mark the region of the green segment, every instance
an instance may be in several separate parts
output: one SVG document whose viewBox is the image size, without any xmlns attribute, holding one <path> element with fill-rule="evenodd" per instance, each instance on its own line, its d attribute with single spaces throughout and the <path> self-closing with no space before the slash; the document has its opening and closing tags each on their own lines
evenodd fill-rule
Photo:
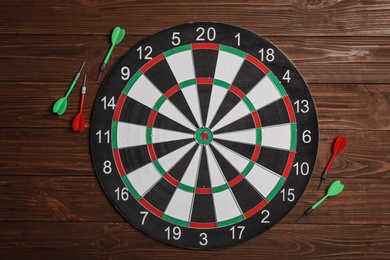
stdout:
<svg viewBox="0 0 390 260">
<path fill-rule="evenodd" d="M 179 86 L 181 89 L 192 85 L 196 85 L 196 81 L 195 79 L 192 79 L 184 81 L 180 83 L 179 82 Z"/>
<path fill-rule="evenodd" d="M 130 79 L 126 85 L 122 92 L 125 95 L 127 95 L 129 92 L 131 88 L 134 84 L 139 78 L 142 74 L 142 72 L 138 70 Z"/>
<path fill-rule="evenodd" d="M 257 128 L 256 131 L 256 143 L 257 145 L 261 145 L 262 139 L 262 132 L 261 128 Z"/>
<path fill-rule="evenodd" d="M 274 74 L 271 70 L 267 75 L 271 80 L 277 88 L 279 92 L 282 97 L 287 95 L 287 94 L 284 88 L 281 84 L 279 80 Z"/>
<path fill-rule="evenodd" d="M 179 183 L 178 188 L 180 189 L 188 192 L 193 193 L 195 192 L 195 188 L 189 186 L 181 183 Z"/>
<path fill-rule="evenodd" d="M 297 139 L 297 129 L 296 122 L 292 122 L 294 123 L 291 123 L 291 139 L 290 150 L 292 151 L 296 151 Z"/>
<path fill-rule="evenodd" d="M 153 109 L 153 110 L 158 111 L 159 111 L 159 110 L 162 105 L 166 100 L 167 99 L 163 94 L 157 101 L 154 106 Z"/>
<path fill-rule="evenodd" d="M 228 89 L 230 88 L 230 84 L 224 81 L 216 79 L 215 78 L 213 83 L 218 86 Z"/>
<path fill-rule="evenodd" d="M 152 129 L 154 128 L 148 127 L 146 129 L 146 136 L 147 144 L 152 144 Z"/>
<path fill-rule="evenodd" d="M 138 200 L 142 198 L 143 197 L 139 194 L 138 193 L 131 184 L 126 175 L 124 176 L 122 176 L 122 181 L 123 181 L 130 192 L 135 198 L 136 199 Z"/>
<path fill-rule="evenodd" d="M 189 222 L 188 222 L 174 218 L 170 216 L 164 214 L 161 218 L 171 223 L 182 226 L 187 227 L 189 226 Z"/>
<path fill-rule="evenodd" d="M 183 51 L 191 50 L 191 45 L 189 44 L 187 45 L 185 45 L 174 48 L 163 53 L 164 56 L 167 57 L 172 56 L 170 55 L 176 54 Z"/>
<path fill-rule="evenodd" d="M 222 221 L 221 221 L 217 223 L 218 227 L 222 227 L 231 225 L 239 222 L 245 219 L 246 218 L 242 215 L 238 216 L 234 218 L 228 220 Z"/>
<path fill-rule="evenodd" d="M 244 176 L 248 175 L 251 170 L 253 167 L 255 163 L 252 161 L 251 160 L 243 171 L 242 174 Z"/>
<path fill-rule="evenodd" d="M 242 100 L 243 100 L 243 102 L 247 105 L 248 109 L 252 112 L 256 111 L 256 110 L 254 106 L 247 96 L 244 96 Z"/>
<path fill-rule="evenodd" d="M 276 195 L 279 191 L 283 185 L 285 181 L 284 177 L 283 179 L 282 177 L 275 186 L 274 188 L 266 198 L 269 201 L 271 201 Z"/>
<path fill-rule="evenodd" d="M 229 187 L 229 185 L 228 184 L 225 184 L 212 188 L 212 192 L 215 193 L 221 192 L 228 189 Z"/>
<path fill-rule="evenodd" d="M 112 121 L 111 133 L 111 137 L 112 149 L 116 149 L 118 148 L 117 141 L 117 133 L 118 121 Z"/>
<path fill-rule="evenodd" d="M 224 45 L 220 45 L 220 50 L 234 54 L 240 57 L 244 58 L 246 57 L 246 53 L 242 51 L 232 47 Z"/>
<path fill-rule="evenodd" d="M 164 176 L 166 173 L 162 166 L 161 165 L 158 161 L 159 160 L 155 160 L 154 162 L 153 160 L 153 163 L 156 168 L 161 175 Z"/>
</svg>

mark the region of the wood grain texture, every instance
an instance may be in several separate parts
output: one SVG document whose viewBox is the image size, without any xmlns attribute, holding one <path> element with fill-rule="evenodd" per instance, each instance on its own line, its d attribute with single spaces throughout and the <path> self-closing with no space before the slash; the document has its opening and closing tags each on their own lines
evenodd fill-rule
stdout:
<svg viewBox="0 0 390 260">
<path fill-rule="evenodd" d="M 201 258 L 232 259 L 390 259 L 390 253 L 390 138 L 390 2 L 385 0 L 246 0 L 187 0 L 117 0 L 113 1 L 93 0 L 46 1 L 2 0 L 0 6 L 0 259 L 197 259 Z M 183 250 L 160 243 L 137 230 L 121 216 L 105 195 L 95 175 L 89 152 L 89 126 L 92 107 L 101 82 L 94 83 L 99 67 L 110 45 L 110 32 L 118 25 L 126 29 L 126 37 L 115 49 L 102 79 L 113 65 L 127 50 L 146 37 L 167 27 L 192 21 L 211 21 L 227 23 L 242 27 L 265 37 L 279 48 L 292 60 L 307 82 L 317 108 L 320 131 L 320 141 L 316 166 L 307 189 L 296 207 L 278 224 L 257 238 L 230 248 L 208 251 Z M 83 61 L 86 61 L 87 89 L 84 111 L 87 121 L 87 127 L 82 134 L 71 131 L 72 119 L 78 113 L 80 81 L 69 98 L 68 109 L 64 115 L 57 116 L 50 112 L 54 102 L 64 95 L 74 75 Z M 338 197 L 330 198 L 310 215 L 295 223 L 298 217 L 324 194 L 329 184 L 338 178 L 345 184 L 345 189 Z M 347 148 L 337 156 L 321 189 L 317 191 L 320 176 L 331 154 L 332 143 L 338 134 L 347 137 Z"/>
</svg>

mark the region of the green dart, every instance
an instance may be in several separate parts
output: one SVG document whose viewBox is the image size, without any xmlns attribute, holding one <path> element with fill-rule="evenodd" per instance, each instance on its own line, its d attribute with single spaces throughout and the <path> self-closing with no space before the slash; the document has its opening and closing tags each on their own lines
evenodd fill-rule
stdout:
<svg viewBox="0 0 390 260">
<path fill-rule="evenodd" d="M 52 108 L 53 113 L 55 113 L 59 115 L 62 115 L 65 111 L 67 107 L 67 99 L 70 94 L 72 91 L 76 83 L 85 64 L 85 61 L 84 61 L 80 69 L 76 74 L 65 96 L 56 101 L 56 102 L 53 106 L 53 110 Z"/>
<path fill-rule="evenodd" d="M 296 220 L 296 222 L 303 217 L 308 215 L 314 210 L 324 201 L 329 197 L 338 195 L 338 194 L 342 192 L 344 188 L 344 185 L 338 180 L 336 181 L 334 181 L 330 186 L 327 191 L 327 194 L 309 208 Z"/>
<path fill-rule="evenodd" d="M 113 31 L 111 37 L 111 42 L 112 44 L 100 68 L 99 74 L 98 75 L 96 81 L 97 82 L 101 74 L 105 69 L 107 62 L 108 64 L 108 60 L 109 60 L 115 45 L 116 45 L 121 42 L 125 35 L 125 30 L 119 27 L 116 27 Z"/>
</svg>

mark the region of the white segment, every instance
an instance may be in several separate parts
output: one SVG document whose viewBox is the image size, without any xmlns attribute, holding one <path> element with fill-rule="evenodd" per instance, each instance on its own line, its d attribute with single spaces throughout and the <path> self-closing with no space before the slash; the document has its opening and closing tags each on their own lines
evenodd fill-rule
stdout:
<svg viewBox="0 0 390 260">
<path fill-rule="evenodd" d="M 234 198 L 231 193 L 230 189 L 226 189 L 226 190 L 217 193 L 213 193 L 214 204 L 216 215 L 217 222 L 224 221 L 242 215 L 242 214 Z"/>
<path fill-rule="evenodd" d="M 245 178 L 249 181 L 249 182 L 259 193 L 265 197 L 267 197 L 270 193 L 273 190 L 280 179 L 276 173 L 271 173 L 270 171 L 263 168 L 256 164 L 254 166 Z"/>
<path fill-rule="evenodd" d="M 180 189 L 176 189 L 164 213 L 169 216 L 173 217 L 177 219 L 185 221 L 189 221 L 192 205 L 193 197 L 193 193 L 188 192 Z"/>
<path fill-rule="evenodd" d="M 225 158 L 237 171 L 241 172 L 245 169 L 249 162 L 249 160 L 233 151 L 218 143 L 214 140 L 212 143 L 213 145 Z"/>
<path fill-rule="evenodd" d="M 241 100 L 240 102 L 236 104 L 236 106 L 227 113 L 211 130 L 214 131 L 216 131 L 221 128 L 232 123 L 241 118 L 247 115 L 251 112 L 245 103 Z"/>
<path fill-rule="evenodd" d="M 263 127 L 262 130 L 262 146 L 270 147 L 278 149 L 287 150 L 291 149 L 290 148 L 291 140 L 291 127 L 289 123 L 285 124 L 278 125 Z"/>
<path fill-rule="evenodd" d="M 257 83 L 255 87 L 251 89 L 251 91 L 246 95 L 256 109 L 257 110 L 281 98 L 279 91 L 267 75 L 264 78 Z"/>
<path fill-rule="evenodd" d="M 181 90 L 191 111 L 195 118 L 198 125 L 198 127 L 202 127 L 202 123 L 200 105 L 198 91 L 198 89 L 196 85 L 192 85 L 181 89 Z"/>
<path fill-rule="evenodd" d="M 256 143 L 256 133 L 257 135 L 256 129 L 246 129 L 248 130 L 243 130 L 230 132 L 217 134 L 214 134 L 213 138 L 220 139 L 228 141 L 255 145 Z"/>
<path fill-rule="evenodd" d="M 194 142 L 190 142 L 190 143 L 181 147 L 180 148 L 173 151 L 168 154 L 167 154 L 160 158 L 158 158 L 158 161 L 165 171 L 169 171 L 188 151 L 194 146 Z"/>
<path fill-rule="evenodd" d="M 163 176 L 159 173 L 158 173 L 153 164 L 154 163 L 149 163 L 138 169 L 128 174 L 127 173 L 127 177 L 130 182 L 134 188 L 137 192 L 139 194 L 142 196 L 156 184 L 162 177 Z"/>
<path fill-rule="evenodd" d="M 187 80 L 191 79 L 195 79 L 195 73 L 193 60 L 192 55 L 192 51 L 190 50 L 186 50 L 188 51 L 183 51 L 170 56 L 166 57 L 166 59 L 174 76 L 175 76 L 177 83 L 180 83 Z"/>
<path fill-rule="evenodd" d="M 179 181 L 183 184 L 191 187 L 195 187 L 196 185 L 197 178 L 198 174 L 199 166 L 201 158 L 202 151 L 201 146 L 198 146 L 198 147 L 190 163 L 185 171 L 185 172 L 181 180 Z"/>
<path fill-rule="evenodd" d="M 214 78 L 220 80 L 224 81 L 230 84 L 233 82 L 244 60 L 245 59 L 234 54 L 220 50 L 218 54 Z"/>
<path fill-rule="evenodd" d="M 206 146 L 206 151 L 208 166 L 211 184 L 211 187 L 215 187 L 226 184 L 226 181 L 222 172 L 214 156 L 210 147 L 211 146 Z"/>
<path fill-rule="evenodd" d="M 219 86 L 213 85 L 212 88 L 209 105 L 207 117 L 206 122 L 206 127 L 209 127 L 216 113 L 225 97 L 226 93 L 229 90 Z"/>
<path fill-rule="evenodd" d="M 193 138 L 193 134 L 186 133 L 170 130 L 163 129 L 157 128 L 153 128 L 152 131 L 152 142 L 155 143 L 165 142 L 172 141 L 188 139 Z"/>
<path fill-rule="evenodd" d="M 149 80 L 143 73 L 134 84 L 127 95 L 133 99 L 150 108 L 154 108 L 153 107 L 155 103 L 162 95 L 162 94 Z"/>
<path fill-rule="evenodd" d="M 164 115 L 174 121 L 186 127 L 191 130 L 196 130 L 195 126 L 193 126 L 191 122 L 179 111 L 177 107 L 172 104 L 169 100 L 166 100 L 162 105 L 159 110 L 158 112 Z"/>
<path fill-rule="evenodd" d="M 118 122 L 117 129 L 117 142 L 118 148 L 131 147 L 135 146 L 144 145 L 147 143 L 146 138 L 146 126 L 144 126 L 128 123 L 122 122 Z"/>
</svg>

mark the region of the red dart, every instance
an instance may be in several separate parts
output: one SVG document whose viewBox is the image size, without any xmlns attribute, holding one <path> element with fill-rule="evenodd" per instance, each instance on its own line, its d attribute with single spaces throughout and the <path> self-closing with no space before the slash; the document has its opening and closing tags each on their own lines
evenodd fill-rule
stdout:
<svg viewBox="0 0 390 260">
<path fill-rule="evenodd" d="M 336 155 L 343 151 L 345 147 L 347 142 L 345 137 L 339 136 L 338 136 L 335 141 L 333 147 L 333 153 L 331 157 L 328 162 L 327 166 L 326 166 L 324 171 L 322 174 L 320 183 L 318 187 L 318 191 L 323 181 L 326 179 L 328 171 L 330 170 L 331 166 Z"/>
<path fill-rule="evenodd" d="M 77 131 L 81 132 L 84 130 L 85 126 L 85 121 L 84 117 L 82 113 L 84 102 L 85 95 L 86 91 L 86 74 L 84 77 L 83 87 L 82 85 L 81 92 L 80 107 L 79 112 L 75 117 L 73 121 L 72 127 L 75 132 Z"/>
</svg>

